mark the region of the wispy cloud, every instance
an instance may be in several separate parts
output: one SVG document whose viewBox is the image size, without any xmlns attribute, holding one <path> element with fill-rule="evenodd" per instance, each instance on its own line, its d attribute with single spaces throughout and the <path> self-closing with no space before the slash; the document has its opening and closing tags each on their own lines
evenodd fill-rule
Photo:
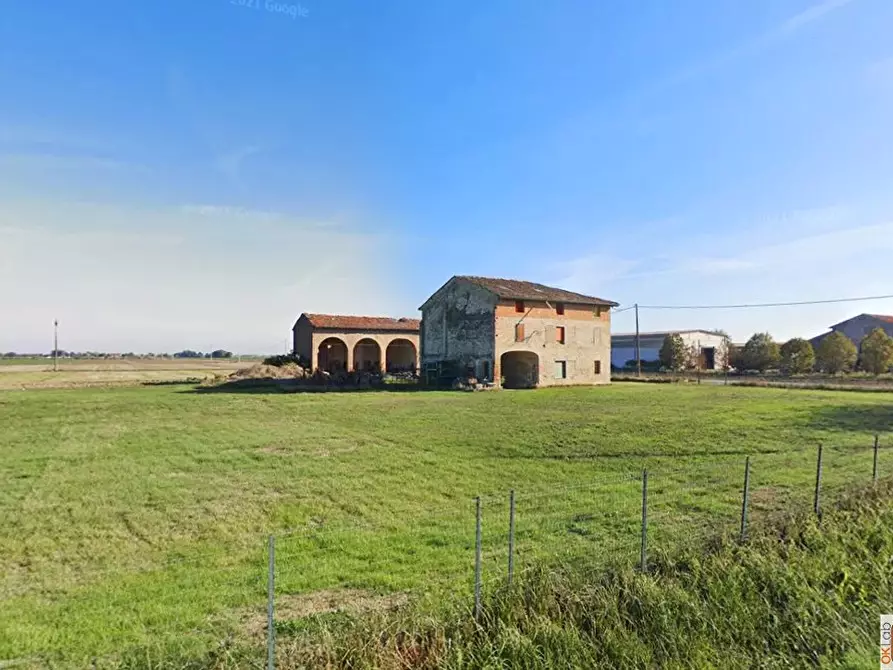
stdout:
<svg viewBox="0 0 893 670">
<path fill-rule="evenodd" d="M 680 71 L 655 85 L 654 89 L 665 89 L 715 72 L 747 58 L 755 56 L 783 40 L 791 37 L 807 26 L 826 17 L 833 12 L 853 3 L 856 0 L 824 0 L 788 18 L 749 40 Z"/>
<path fill-rule="evenodd" d="M 824 0 L 789 18 L 780 25 L 777 30 L 778 34 L 790 34 L 810 24 L 823 18 L 830 13 L 854 2 L 856 0 Z"/>
</svg>

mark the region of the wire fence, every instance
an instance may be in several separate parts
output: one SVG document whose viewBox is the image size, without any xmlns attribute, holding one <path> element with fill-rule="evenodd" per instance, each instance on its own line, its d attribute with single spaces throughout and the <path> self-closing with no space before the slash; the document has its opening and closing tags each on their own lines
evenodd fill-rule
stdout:
<svg viewBox="0 0 893 670">
<path fill-rule="evenodd" d="M 358 514 L 347 520 L 314 519 L 304 526 L 259 537 L 252 543 L 148 560 L 142 565 L 79 574 L 77 580 L 3 578 L 0 593 L 7 616 L 0 614 L 0 667 L 11 660 L 39 667 L 107 667 L 131 656 L 163 662 L 171 658 L 237 654 L 246 646 L 255 651 L 232 662 L 233 667 L 273 667 L 286 650 L 277 651 L 277 642 L 341 617 L 410 607 L 428 613 L 457 598 L 478 613 L 487 594 L 523 578 L 526 571 L 583 562 L 589 565 L 634 565 L 646 571 L 655 552 L 695 546 L 718 533 L 735 533 L 745 542 L 750 528 L 782 513 L 809 508 L 819 514 L 848 486 L 893 476 L 893 443 L 877 438 L 862 446 L 826 444 L 794 449 L 764 449 L 749 456 L 733 453 L 645 463 L 641 470 L 597 473 L 583 486 L 544 481 L 531 490 L 511 490 L 428 507 L 372 523 Z"/>
</svg>

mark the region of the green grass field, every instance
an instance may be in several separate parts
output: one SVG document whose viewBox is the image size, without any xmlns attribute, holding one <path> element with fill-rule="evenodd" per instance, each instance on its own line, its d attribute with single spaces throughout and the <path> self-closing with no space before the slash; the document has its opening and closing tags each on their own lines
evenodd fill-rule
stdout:
<svg viewBox="0 0 893 670">
<path fill-rule="evenodd" d="M 434 604 L 448 594 L 466 599 L 471 592 L 474 534 L 474 496 L 484 495 L 485 584 L 495 583 L 504 573 L 508 489 L 517 491 L 517 543 L 519 571 L 538 560 L 559 561 L 584 555 L 631 562 L 638 558 L 642 468 L 649 468 L 649 544 L 658 548 L 688 542 L 737 522 L 744 457 L 752 456 L 752 522 L 774 509 L 811 503 L 817 443 L 825 444 L 824 480 L 826 496 L 848 483 L 870 479 L 872 437 L 893 427 L 891 395 L 726 387 L 625 386 L 493 393 L 385 392 L 308 394 L 208 392 L 184 385 L 0 392 L 0 660 L 52 658 L 73 666 L 157 654 L 159 658 L 192 657 L 214 647 L 225 634 L 261 649 L 266 589 L 265 534 L 277 533 L 277 595 L 280 621 L 328 609 L 338 598 L 372 606 L 396 602 L 395 593 Z M 891 437 L 884 436 L 880 474 L 893 473 Z"/>
</svg>

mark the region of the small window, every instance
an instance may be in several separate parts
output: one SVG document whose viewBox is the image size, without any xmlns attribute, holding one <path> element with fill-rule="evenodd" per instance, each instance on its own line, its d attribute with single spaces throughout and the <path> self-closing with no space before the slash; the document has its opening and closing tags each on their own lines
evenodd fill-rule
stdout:
<svg viewBox="0 0 893 670">
<path fill-rule="evenodd" d="M 595 362 L 594 360 L 594 374 L 596 375 L 600 375 L 601 373 L 601 362 L 600 360 L 596 360 Z"/>
<path fill-rule="evenodd" d="M 594 310 L 594 313 L 596 317 L 600 317 L 602 312 L 602 308 L 600 306 L 596 306 Z"/>
<path fill-rule="evenodd" d="M 525 325 L 520 323 L 515 325 L 515 342 L 523 342 L 525 339 Z"/>
<path fill-rule="evenodd" d="M 557 326 L 556 329 L 556 342 L 563 344 L 565 343 L 565 326 Z"/>
<path fill-rule="evenodd" d="M 516 300 L 515 303 L 515 312 L 518 313 L 524 313 L 525 311 L 525 304 L 523 300 Z"/>
<path fill-rule="evenodd" d="M 564 315 L 565 311 L 565 307 L 564 303 L 556 303 L 556 311 L 557 315 Z"/>
<path fill-rule="evenodd" d="M 482 361 L 482 373 L 481 378 L 488 380 L 490 379 L 490 361 Z"/>
<path fill-rule="evenodd" d="M 555 379 L 566 379 L 566 361 L 560 360 L 562 361 L 555 361 Z"/>
</svg>

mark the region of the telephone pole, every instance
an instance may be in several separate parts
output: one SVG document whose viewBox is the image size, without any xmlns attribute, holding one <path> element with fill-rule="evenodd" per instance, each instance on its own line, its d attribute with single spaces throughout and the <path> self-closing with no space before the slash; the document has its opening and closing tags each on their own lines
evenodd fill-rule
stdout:
<svg viewBox="0 0 893 670">
<path fill-rule="evenodd" d="M 54 343 L 53 358 L 54 372 L 57 371 L 58 344 L 58 319 L 54 319 Z"/>
<path fill-rule="evenodd" d="M 640 342 L 639 321 L 639 316 L 638 305 L 636 302 L 635 307 L 635 325 L 636 329 L 635 340 L 635 352 L 636 362 L 637 376 L 641 376 Z"/>
</svg>

